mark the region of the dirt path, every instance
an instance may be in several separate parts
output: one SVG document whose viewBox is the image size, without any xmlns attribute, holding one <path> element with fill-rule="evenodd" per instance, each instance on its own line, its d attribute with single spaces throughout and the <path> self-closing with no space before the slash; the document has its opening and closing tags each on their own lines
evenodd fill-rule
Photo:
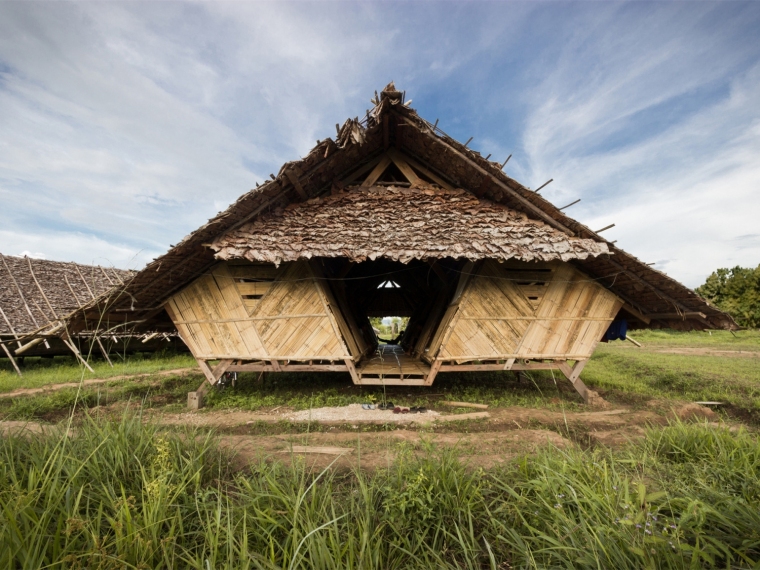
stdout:
<svg viewBox="0 0 760 570">
<path fill-rule="evenodd" d="M 51 384 L 36 388 L 22 388 L 14 390 L 10 392 L 0 393 L 0 399 L 14 398 L 20 396 L 27 396 L 50 392 L 53 392 L 67 388 L 76 388 L 81 385 L 85 387 L 102 384 L 114 381 L 127 380 L 132 380 L 145 377 L 162 376 L 184 374 L 191 372 L 198 372 L 198 368 L 181 368 L 177 369 L 130 375 L 121 375 L 104 378 L 94 379 L 86 379 L 80 382 L 71 382 L 56 384 Z"/>
<path fill-rule="evenodd" d="M 430 433 L 400 429 L 387 432 L 326 432 L 305 434 L 264 436 L 222 435 L 219 440 L 221 446 L 235 453 L 234 463 L 240 470 L 259 461 L 275 461 L 302 462 L 309 468 L 322 469 L 331 465 L 344 469 L 360 467 L 367 470 L 390 467 L 398 455 L 421 456 L 431 450 L 454 449 L 460 461 L 470 466 L 488 468 L 506 461 L 522 453 L 533 452 L 542 447 L 551 445 L 562 448 L 573 444 L 555 432 L 547 430 L 515 430 L 507 434 L 500 432 L 483 432 L 475 434 L 453 433 Z"/>
<path fill-rule="evenodd" d="M 650 353 L 671 354 L 697 356 L 716 356 L 732 358 L 760 358 L 760 350 L 726 350 L 707 347 L 671 347 L 645 346 L 641 347 L 629 346 L 617 346 L 614 350 L 637 351 L 641 351 Z"/>
</svg>

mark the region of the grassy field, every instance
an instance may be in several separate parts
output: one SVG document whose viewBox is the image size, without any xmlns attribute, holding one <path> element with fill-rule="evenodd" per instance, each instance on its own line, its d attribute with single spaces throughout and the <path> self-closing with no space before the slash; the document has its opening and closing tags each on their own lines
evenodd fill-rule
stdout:
<svg viewBox="0 0 760 570">
<path fill-rule="evenodd" d="M 760 446 L 755 436 L 718 427 L 678 424 L 650 431 L 642 442 L 620 451 L 547 448 L 488 471 L 466 468 L 452 452 L 430 448 L 421 456 L 399 456 L 390 468 L 372 472 L 309 471 L 300 463 L 258 463 L 241 472 L 232 470 L 228 456 L 207 435 L 165 432 L 130 415 L 117 422 L 85 420 L 70 437 L 54 433 L 37 437 L 0 437 L 0 565 L 5 568 L 195 568 L 201 570 L 228 568 L 361 568 L 491 568 L 752 568 L 760 562 Z"/>
<path fill-rule="evenodd" d="M 716 332 L 635 331 L 634 335 L 643 345 L 642 349 L 621 341 L 600 345 L 584 371 L 583 380 L 613 403 L 637 406 L 653 399 L 692 401 L 721 401 L 744 419 L 760 424 L 760 331 Z M 211 392 L 208 398 L 208 410 L 264 410 L 282 406 L 303 409 L 387 400 L 406 406 L 431 406 L 441 399 L 487 404 L 493 407 L 521 406 L 535 408 L 580 411 L 585 409 L 581 399 L 561 375 L 547 371 L 529 374 L 527 381 L 520 382 L 510 373 L 452 373 L 439 375 L 432 389 L 413 387 L 355 387 L 345 374 L 279 375 L 269 374 L 259 383 L 257 374 L 241 374 L 237 386 Z M 86 406 L 101 405 L 123 400 L 144 400 L 149 407 L 168 406 L 175 408 L 184 404 L 186 392 L 195 389 L 203 378 L 198 374 L 165 378 L 149 377 L 79 390 L 69 389 L 22 399 L 0 400 L 0 416 L 9 419 L 55 418 L 68 411 L 78 394 Z M 95 374 L 87 372 L 71 358 L 26 359 L 23 379 L 13 374 L 8 363 L 0 372 L 0 394 L 22 387 L 33 388 L 95 377 L 102 378 L 131 374 L 146 374 L 195 366 L 191 356 L 183 355 L 133 356 L 111 368 L 104 362 L 94 362 Z M 690 351 L 686 353 L 670 353 L 666 351 Z"/>
<path fill-rule="evenodd" d="M 0 374 L 0 392 L 126 374 L 148 375 L 0 399 L 0 535 L 0 568 L 193 568 L 205 570 L 241 568 L 469 568 L 760 568 L 760 365 L 760 332 L 688 333 L 653 331 L 634 333 L 642 348 L 619 342 L 601 345 L 583 374 L 585 382 L 640 423 L 614 423 L 600 411 L 595 424 L 582 424 L 589 411 L 566 380 L 545 371 L 520 382 L 510 373 L 440 375 L 432 389 L 355 387 L 345 375 L 266 375 L 241 375 L 237 384 L 209 392 L 208 407 L 192 417 L 336 406 L 369 401 L 392 400 L 397 404 L 435 407 L 441 399 L 486 403 L 495 415 L 521 409 L 530 418 L 553 413 L 558 420 L 497 424 L 465 422 L 439 428 L 406 427 L 397 432 L 360 433 L 366 428 L 281 422 L 191 430 L 186 421 L 162 424 L 162 419 L 185 411 L 186 393 L 203 381 L 200 372 L 158 373 L 193 366 L 188 356 L 134 357 L 115 370 L 97 362 L 94 376 L 70 360 L 28 360 L 20 382 L 5 370 Z M 300 456 L 276 450 L 294 444 L 350 446 L 356 463 L 322 469 Z M 718 400 L 726 403 L 712 423 L 684 423 L 651 411 L 694 400 Z M 598 443 L 596 429 L 639 435 L 611 448 Z M 42 434 L 16 433 L 8 420 L 42 420 Z M 272 454 L 241 455 L 244 442 L 261 449 L 275 442 Z M 502 454 L 508 460 L 485 464 L 482 454 Z M 540 442 L 528 450 L 515 441 L 529 436 Z M 394 452 L 386 460 L 369 462 L 385 450 Z"/>
<path fill-rule="evenodd" d="M 87 371 L 73 356 L 57 356 L 53 358 L 29 357 L 23 360 L 23 377 L 18 376 L 7 358 L 0 358 L 0 393 L 8 392 L 21 388 L 36 388 L 52 384 L 75 382 L 91 378 L 105 378 L 128 375 L 145 374 L 161 371 L 198 366 L 190 354 L 163 354 L 155 355 L 139 353 L 127 356 L 123 359 L 113 357 L 113 368 L 104 359 L 93 359 L 89 362 L 95 373 Z"/>
</svg>

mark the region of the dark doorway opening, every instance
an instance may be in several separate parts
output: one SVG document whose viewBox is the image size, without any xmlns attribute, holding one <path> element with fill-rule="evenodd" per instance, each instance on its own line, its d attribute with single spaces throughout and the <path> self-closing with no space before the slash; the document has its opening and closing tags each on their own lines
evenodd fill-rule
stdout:
<svg viewBox="0 0 760 570">
<path fill-rule="evenodd" d="M 340 310 L 348 314 L 360 329 L 368 349 L 362 360 L 369 361 L 381 354 L 393 354 L 397 360 L 422 363 L 426 360 L 426 349 L 437 329 L 455 292 L 465 260 L 446 259 L 427 262 L 416 260 L 406 263 L 385 259 L 353 263 L 346 259 L 322 259 L 321 261 L 327 282 L 334 295 L 340 302 Z M 386 331 L 373 326 L 373 321 L 392 316 L 404 326 L 393 336 L 386 336 Z"/>
</svg>

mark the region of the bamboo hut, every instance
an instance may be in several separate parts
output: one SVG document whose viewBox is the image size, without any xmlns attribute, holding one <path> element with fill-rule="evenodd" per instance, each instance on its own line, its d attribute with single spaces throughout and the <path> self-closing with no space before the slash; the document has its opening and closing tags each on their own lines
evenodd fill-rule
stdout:
<svg viewBox="0 0 760 570">
<path fill-rule="evenodd" d="M 579 374 L 612 323 L 625 319 L 629 327 L 733 328 L 733 321 L 681 284 L 631 256 L 504 173 L 504 163 L 492 161 L 451 138 L 404 103 L 404 95 L 391 84 L 378 94 L 363 119 L 350 119 L 337 128 L 337 138 L 322 140 L 304 159 L 286 164 L 270 180 L 248 193 L 133 277 L 122 291 L 114 291 L 77 312 L 69 322 L 74 331 L 85 328 L 87 316 L 129 310 L 134 319 L 171 319 L 212 386 L 226 371 L 345 371 L 356 384 L 431 386 L 439 372 L 455 371 L 556 369 L 565 375 L 585 399 L 588 394 Z M 370 316 L 408 316 L 408 326 L 392 345 L 380 344 L 369 320 Z"/>
<path fill-rule="evenodd" d="M 118 343 L 121 350 L 131 343 L 139 342 L 141 350 L 149 350 L 153 346 L 141 343 L 146 337 L 138 339 L 128 330 L 111 330 L 105 339 L 93 331 L 104 331 L 107 327 L 90 324 L 74 334 L 66 325 L 66 316 L 99 298 L 108 291 L 122 287 L 135 273 L 107 267 L 10 256 L 0 254 L 0 343 L 2 354 L 9 358 L 17 373 L 22 374 L 16 360 L 28 356 L 50 356 L 73 354 L 89 367 L 81 353 L 95 348 L 110 362 L 107 346 Z M 170 329 L 163 341 L 169 338 Z"/>
</svg>

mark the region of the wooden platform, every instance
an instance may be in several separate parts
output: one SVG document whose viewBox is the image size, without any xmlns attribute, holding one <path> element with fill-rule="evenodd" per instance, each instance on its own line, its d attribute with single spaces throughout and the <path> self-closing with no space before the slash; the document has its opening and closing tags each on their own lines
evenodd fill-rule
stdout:
<svg viewBox="0 0 760 570">
<path fill-rule="evenodd" d="M 393 345 L 380 345 L 377 352 L 358 366 L 357 372 L 362 385 L 423 385 L 430 371 L 429 365 L 404 353 L 401 347 Z"/>
</svg>

